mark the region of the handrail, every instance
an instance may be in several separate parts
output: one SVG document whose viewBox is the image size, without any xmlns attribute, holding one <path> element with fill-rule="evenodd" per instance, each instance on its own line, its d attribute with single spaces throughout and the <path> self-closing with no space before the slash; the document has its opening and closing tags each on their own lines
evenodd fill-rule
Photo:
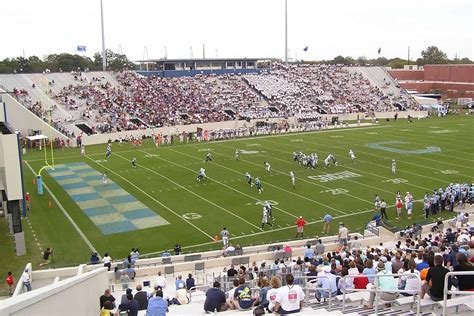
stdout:
<svg viewBox="0 0 474 316">
<path fill-rule="evenodd" d="M 308 300 L 309 292 L 310 288 L 307 287 L 307 283 L 313 284 L 317 283 L 320 279 L 324 278 L 328 279 L 329 283 L 329 287 L 328 288 L 320 287 L 316 287 L 310 289 L 319 290 L 324 290 L 328 291 L 328 296 L 329 294 L 328 301 L 328 310 L 331 311 L 332 307 L 332 294 L 334 291 L 331 286 L 331 283 L 329 277 L 325 275 L 320 275 L 322 276 L 312 276 L 312 280 L 308 281 L 307 280 L 304 289 L 305 287 L 305 295 L 306 301 Z M 305 276 L 301 279 L 306 279 L 306 281 L 309 277 Z"/>
<path fill-rule="evenodd" d="M 401 275 L 397 274 L 379 274 L 371 275 L 375 278 L 374 282 L 374 286 L 370 289 L 350 289 L 351 292 L 375 292 L 375 314 L 378 315 L 379 296 L 379 292 L 403 293 L 408 292 L 405 290 L 393 290 L 387 291 L 378 289 L 379 277 L 394 277 L 409 276 L 413 276 L 419 281 L 420 287 L 420 291 L 422 283 L 421 279 L 419 275 L 414 273 L 405 273 Z M 338 282 L 341 282 L 348 278 L 367 277 L 366 275 L 348 275 L 341 278 Z M 343 291 L 343 300 L 342 313 L 346 312 L 345 311 L 345 306 L 346 292 L 350 292 L 348 291 Z M 416 315 L 420 315 L 420 298 L 417 301 L 417 310 Z M 413 294 L 414 296 L 420 293 L 420 292 Z"/>
<path fill-rule="evenodd" d="M 451 271 L 453 272 L 448 272 L 445 276 L 444 282 L 443 297 L 443 316 L 446 316 L 447 310 L 447 296 L 450 294 L 471 295 L 474 295 L 474 292 L 470 291 L 458 291 L 448 290 L 448 280 L 451 276 L 462 275 L 474 275 L 474 271 Z"/>
</svg>

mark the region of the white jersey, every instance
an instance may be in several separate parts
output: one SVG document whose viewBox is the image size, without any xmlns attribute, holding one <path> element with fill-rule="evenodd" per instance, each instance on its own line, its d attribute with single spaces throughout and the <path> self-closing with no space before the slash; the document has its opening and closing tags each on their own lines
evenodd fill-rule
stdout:
<svg viewBox="0 0 474 316">
<path fill-rule="evenodd" d="M 206 177 L 205 170 L 204 168 L 200 168 L 199 173 L 200 176 L 205 177 Z"/>
<path fill-rule="evenodd" d="M 269 163 L 265 163 L 265 168 L 267 172 L 270 172 L 271 170 L 271 165 Z"/>
<path fill-rule="evenodd" d="M 104 173 L 103 175 L 102 182 L 103 180 L 103 184 L 107 184 L 108 180 L 108 178 L 107 174 Z"/>
<path fill-rule="evenodd" d="M 268 209 L 267 211 L 266 207 L 263 207 L 262 219 L 262 223 L 267 223 L 268 221 Z"/>
<path fill-rule="evenodd" d="M 353 151 L 351 150 L 349 150 L 349 155 L 352 160 L 355 160 L 355 155 Z"/>
<path fill-rule="evenodd" d="M 324 161 L 324 165 L 327 167 L 329 165 L 330 157 L 329 155 Z"/>
<path fill-rule="evenodd" d="M 396 161 L 394 160 L 393 159 L 391 168 L 393 173 L 395 172 L 396 168 Z"/>
<path fill-rule="evenodd" d="M 296 177 L 295 179 L 295 175 L 292 171 L 289 173 L 292 184 L 295 185 Z"/>
</svg>

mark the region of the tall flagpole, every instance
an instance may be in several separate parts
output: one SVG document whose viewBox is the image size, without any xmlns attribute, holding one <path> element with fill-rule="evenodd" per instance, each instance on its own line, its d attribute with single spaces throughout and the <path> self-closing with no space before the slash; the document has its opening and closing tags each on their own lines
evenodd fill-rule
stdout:
<svg viewBox="0 0 474 316">
<path fill-rule="evenodd" d="M 287 0 L 285 0 L 285 64 L 288 64 L 288 32 L 287 15 Z"/>
<path fill-rule="evenodd" d="M 104 26 L 103 9 L 103 5 L 102 0 L 100 0 L 100 6 L 101 20 L 101 24 L 102 42 L 102 67 L 103 71 L 106 71 L 106 60 L 105 43 Z"/>
</svg>

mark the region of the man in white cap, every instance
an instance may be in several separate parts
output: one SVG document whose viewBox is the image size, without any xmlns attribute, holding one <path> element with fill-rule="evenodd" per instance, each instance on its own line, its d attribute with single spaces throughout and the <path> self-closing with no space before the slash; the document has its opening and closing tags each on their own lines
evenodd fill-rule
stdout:
<svg viewBox="0 0 474 316">
<path fill-rule="evenodd" d="M 31 278 L 29 273 L 29 269 L 27 267 L 22 274 L 20 279 L 23 285 L 26 289 L 27 291 L 31 291 L 32 290 L 31 283 Z"/>
</svg>

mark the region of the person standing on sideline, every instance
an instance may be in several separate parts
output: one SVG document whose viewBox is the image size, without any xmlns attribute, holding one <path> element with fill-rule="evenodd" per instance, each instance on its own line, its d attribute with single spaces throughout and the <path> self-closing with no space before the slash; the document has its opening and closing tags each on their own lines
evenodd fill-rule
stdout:
<svg viewBox="0 0 474 316">
<path fill-rule="evenodd" d="M 384 215 L 385 217 L 388 221 L 388 217 L 386 212 L 387 204 L 382 198 L 382 202 L 380 204 L 380 211 L 383 219 Z"/>
<path fill-rule="evenodd" d="M 303 238 L 303 234 L 304 226 L 306 223 L 306 222 L 301 215 L 296 222 L 297 228 L 297 232 L 295 238 L 299 238 L 298 237 L 300 234 L 302 239 Z"/>
<path fill-rule="evenodd" d="M 332 221 L 332 217 L 327 211 L 323 219 L 324 223 L 323 224 L 323 229 L 322 233 L 329 234 L 330 228 L 330 222 Z"/>
<path fill-rule="evenodd" d="M 27 212 L 30 212 L 31 208 L 31 198 L 29 192 L 27 192 L 25 196 L 26 208 Z"/>
<path fill-rule="evenodd" d="M 108 183 L 108 179 L 107 172 L 104 172 L 102 179 L 103 185 L 106 185 Z"/>
<path fill-rule="evenodd" d="M 227 229 L 225 228 L 227 227 L 223 227 L 222 231 L 220 233 L 222 239 L 223 245 L 226 249 L 228 247 L 229 233 Z"/>
<path fill-rule="evenodd" d="M 21 277 L 21 281 L 23 285 L 23 287 L 25 287 L 27 291 L 28 292 L 32 290 L 31 283 L 31 277 L 29 273 L 29 269 L 27 267 L 22 274 Z"/>
<path fill-rule="evenodd" d="M 8 272 L 8 274 L 6 278 L 6 282 L 9 288 L 9 295 L 12 295 L 12 287 L 14 283 L 14 278 L 13 280 L 12 272 Z"/>
<path fill-rule="evenodd" d="M 400 197 L 397 197 L 396 202 L 396 219 L 400 219 L 401 218 L 401 214 L 403 205 L 403 203 Z"/>
</svg>

